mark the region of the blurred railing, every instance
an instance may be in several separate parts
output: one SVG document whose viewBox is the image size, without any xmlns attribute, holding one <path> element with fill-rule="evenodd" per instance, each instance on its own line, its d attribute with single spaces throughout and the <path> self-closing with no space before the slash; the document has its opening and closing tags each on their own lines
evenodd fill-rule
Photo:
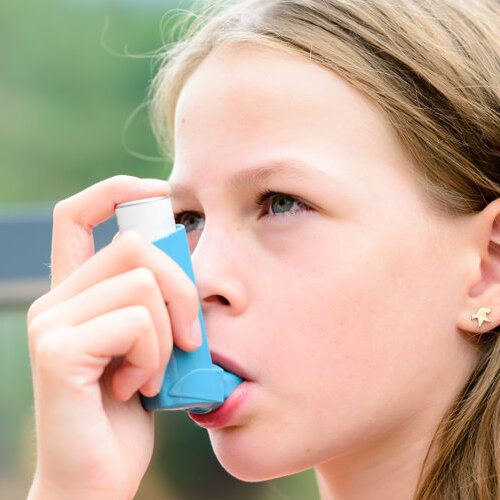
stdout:
<svg viewBox="0 0 500 500">
<path fill-rule="evenodd" d="M 49 290 L 50 282 L 50 264 L 52 229 L 52 214 L 54 204 L 29 204 L 0 206 L 0 307 L 28 304 Z M 96 251 L 110 242 L 117 229 L 115 217 L 114 216 L 94 229 L 95 247 Z"/>
</svg>

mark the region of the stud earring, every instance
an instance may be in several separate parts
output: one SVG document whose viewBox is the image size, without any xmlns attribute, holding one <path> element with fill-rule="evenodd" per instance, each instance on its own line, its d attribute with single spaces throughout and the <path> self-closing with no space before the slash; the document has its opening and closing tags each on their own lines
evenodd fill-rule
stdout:
<svg viewBox="0 0 500 500">
<path fill-rule="evenodd" d="M 483 322 L 491 322 L 491 321 L 487 316 L 487 314 L 491 313 L 491 308 L 487 307 L 480 307 L 476 313 L 475 314 L 471 316 L 471 320 L 477 319 L 478 321 L 479 327 L 481 327 Z"/>
</svg>

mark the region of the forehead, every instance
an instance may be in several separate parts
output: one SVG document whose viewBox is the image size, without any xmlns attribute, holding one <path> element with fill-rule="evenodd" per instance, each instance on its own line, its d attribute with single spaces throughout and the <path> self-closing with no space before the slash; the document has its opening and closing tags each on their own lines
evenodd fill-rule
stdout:
<svg viewBox="0 0 500 500">
<path fill-rule="evenodd" d="M 200 169 L 215 182 L 219 174 L 226 175 L 241 167 L 266 163 L 280 157 L 289 157 L 295 152 L 300 156 L 329 158 L 328 170 L 338 170 L 338 174 L 362 176 L 369 164 L 406 159 L 393 130 L 384 116 L 370 100 L 332 71 L 304 57 L 292 55 L 278 50 L 247 44 L 240 44 L 222 48 L 210 54 L 189 77 L 180 94 L 175 114 L 175 159 L 173 177 L 188 177 L 192 169 Z M 351 172 L 346 171 L 347 164 Z"/>
</svg>

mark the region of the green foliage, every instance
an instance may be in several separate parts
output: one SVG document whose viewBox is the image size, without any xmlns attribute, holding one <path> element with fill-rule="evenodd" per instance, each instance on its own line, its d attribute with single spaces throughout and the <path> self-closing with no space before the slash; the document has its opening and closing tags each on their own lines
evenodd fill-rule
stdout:
<svg viewBox="0 0 500 500">
<path fill-rule="evenodd" d="M 151 54 L 161 46 L 160 21 L 167 8 L 165 4 L 146 2 L 145 9 L 128 2 L 96 2 L 51 0 L 22 2 L 3 0 L 1 9 L 0 44 L 2 67 L 0 79 L 0 165 L 2 176 L 0 187 L 0 202 L 27 201 L 55 201 L 66 197 L 101 179 L 120 173 L 125 173 L 142 177 L 163 177 L 167 172 L 165 162 L 141 160 L 128 152 L 121 142 L 127 120 L 144 101 L 147 87 L 152 76 L 151 57 L 126 57 L 124 51 L 134 54 Z M 126 134 L 127 147 L 141 155 L 157 157 L 158 152 L 144 109 L 136 114 Z"/>
</svg>

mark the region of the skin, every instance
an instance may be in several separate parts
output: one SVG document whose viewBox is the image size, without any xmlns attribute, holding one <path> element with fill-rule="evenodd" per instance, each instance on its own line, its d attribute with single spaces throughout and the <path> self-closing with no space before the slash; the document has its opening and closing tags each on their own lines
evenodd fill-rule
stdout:
<svg viewBox="0 0 500 500">
<path fill-rule="evenodd" d="M 178 220 L 186 225 L 210 349 L 240 365 L 250 379 L 248 395 L 225 427 L 208 430 L 217 458 L 230 473 L 244 481 L 261 481 L 315 467 L 323 499 L 410 499 L 436 425 L 472 370 L 479 352 L 468 334 L 496 327 L 500 321 L 499 199 L 474 216 L 454 218 L 433 211 L 412 171 L 413 165 L 379 109 L 332 72 L 300 57 L 246 45 L 227 47 L 208 56 L 187 81 L 180 95 L 175 117 L 175 163 L 170 183 L 147 188 L 137 179 L 123 176 L 104 181 L 60 203 L 54 213 L 53 288 L 31 306 L 28 318 L 37 422 L 38 462 L 30 498 L 132 498 L 150 459 L 153 441 L 152 416 L 141 409 L 135 390 L 151 396 L 157 392 L 173 341 L 186 350 L 197 346 L 190 338 L 190 326 L 196 315 L 196 291 L 165 255 L 131 231 L 94 255 L 90 228 L 110 216 L 116 203 L 171 192 Z M 300 176 L 273 166 L 271 176 L 229 188 L 227 181 L 236 175 L 279 158 L 287 169 L 301 159 Z M 492 306 L 491 321 L 480 329 L 470 315 L 483 305 Z M 256 195 L 265 189 L 280 193 L 261 206 L 256 205 Z M 136 368 L 116 369 L 108 363 L 119 354 Z M 75 434 L 81 435 L 79 448 L 74 450 Z"/>
</svg>

